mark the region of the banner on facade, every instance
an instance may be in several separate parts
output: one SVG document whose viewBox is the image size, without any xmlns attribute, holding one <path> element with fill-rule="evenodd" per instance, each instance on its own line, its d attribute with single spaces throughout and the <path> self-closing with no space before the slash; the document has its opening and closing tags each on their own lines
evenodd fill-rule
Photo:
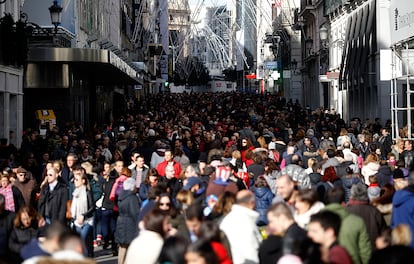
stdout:
<svg viewBox="0 0 414 264">
<path fill-rule="evenodd" d="M 402 42 L 414 36 L 413 30 L 414 24 L 414 1 L 391 0 L 390 5 L 390 17 L 391 39 L 391 44 L 394 45 L 400 42 Z"/>
</svg>

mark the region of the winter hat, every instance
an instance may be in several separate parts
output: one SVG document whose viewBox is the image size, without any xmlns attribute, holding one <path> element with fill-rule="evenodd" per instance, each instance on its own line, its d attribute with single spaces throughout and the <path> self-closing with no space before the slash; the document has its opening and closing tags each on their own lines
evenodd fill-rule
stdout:
<svg viewBox="0 0 414 264">
<path fill-rule="evenodd" d="M 395 179 L 404 178 L 404 174 L 402 170 L 398 168 L 394 170 L 393 173 L 393 179 Z"/>
<path fill-rule="evenodd" d="M 308 129 L 306 133 L 307 136 L 309 137 L 313 137 L 314 135 L 314 130 L 312 129 Z"/>
<path fill-rule="evenodd" d="M 275 150 L 276 148 L 276 143 L 274 142 L 270 142 L 268 146 L 268 149 L 271 150 Z"/>
<path fill-rule="evenodd" d="M 367 190 L 368 197 L 371 202 L 372 200 L 377 198 L 381 196 L 380 195 L 381 189 L 377 186 L 373 187 L 369 187 Z"/>
<path fill-rule="evenodd" d="M 182 188 L 185 190 L 189 190 L 193 187 L 198 184 L 201 184 L 201 179 L 198 177 L 192 176 L 194 177 L 188 177 L 186 185 Z"/>
<path fill-rule="evenodd" d="M 367 190 L 367 186 L 364 184 L 356 184 L 351 187 L 351 193 L 350 195 L 352 199 L 359 201 L 367 201 L 369 200 Z"/>
<path fill-rule="evenodd" d="M 135 179 L 131 178 L 129 178 L 123 182 L 123 189 L 125 190 L 134 191 L 135 187 Z"/>
<path fill-rule="evenodd" d="M 22 167 L 18 167 L 16 171 L 16 173 L 27 173 L 27 170 Z"/>
</svg>

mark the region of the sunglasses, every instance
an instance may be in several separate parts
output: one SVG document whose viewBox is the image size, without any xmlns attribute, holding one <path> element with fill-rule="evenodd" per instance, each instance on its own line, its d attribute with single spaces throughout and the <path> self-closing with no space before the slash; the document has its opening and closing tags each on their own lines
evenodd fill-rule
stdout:
<svg viewBox="0 0 414 264">
<path fill-rule="evenodd" d="M 170 206 L 170 203 L 160 203 L 160 206 Z"/>
</svg>

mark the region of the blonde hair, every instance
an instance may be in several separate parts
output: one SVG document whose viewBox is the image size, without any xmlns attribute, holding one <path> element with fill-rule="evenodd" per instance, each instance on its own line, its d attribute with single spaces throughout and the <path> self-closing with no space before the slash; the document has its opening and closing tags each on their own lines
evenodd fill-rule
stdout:
<svg viewBox="0 0 414 264">
<path fill-rule="evenodd" d="M 261 148 L 266 148 L 267 150 L 268 144 L 266 142 L 265 138 L 262 136 L 261 136 L 257 138 L 257 142 L 258 142 Z"/>
<path fill-rule="evenodd" d="M 232 152 L 232 158 L 237 159 L 241 158 L 241 152 L 238 150 L 236 150 Z"/>
<path fill-rule="evenodd" d="M 308 162 L 307 166 L 308 164 L 308 168 L 312 168 L 314 166 L 312 165 L 316 163 L 319 161 L 315 158 L 309 158 L 307 164 Z"/>
<path fill-rule="evenodd" d="M 182 190 L 179 191 L 176 196 L 176 200 L 183 205 L 189 206 L 190 205 L 194 202 L 194 198 L 191 192 L 192 191 L 182 189 Z"/>
<path fill-rule="evenodd" d="M 370 162 L 378 162 L 379 160 L 379 158 L 377 154 L 373 153 L 369 153 L 366 158 L 365 163 L 364 161 L 364 165 L 368 164 Z"/>
<path fill-rule="evenodd" d="M 406 224 L 400 224 L 396 226 L 393 229 L 391 233 L 392 245 L 401 245 L 408 246 L 411 244 L 412 238 L 412 233 L 410 227 Z"/>
</svg>

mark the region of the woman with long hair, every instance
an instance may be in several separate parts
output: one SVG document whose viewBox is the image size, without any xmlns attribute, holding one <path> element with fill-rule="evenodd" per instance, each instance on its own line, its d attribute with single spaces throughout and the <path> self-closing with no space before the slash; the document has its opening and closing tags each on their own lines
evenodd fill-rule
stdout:
<svg viewBox="0 0 414 264">
<path fill-rule="evenodd" d="M 155 208 L 145 215 L 143 222 L 144 222 L 144 228 L 140 232 L 137 238 L 132 241 L 129 247 L 126 255 L 125 264 L 140 263 L 156 263 L 161 251 L 164 241 L 164 239 L 170 229 L 169 218 L 168 214 L 157 208 Z"/>
<path fill-rule="evenodd" d="M 151 168 L 148 172 L 144 181 L 144 182 L 141 183 L 139 190 L 139 196 L 142 202 L 148 199 L 148 192 L 150 188 L 156 186 L 158 183 L 160 179 L 160 175 L 159 177 L 157 170 L 155 168 Z"/>
<path fill-rule="evenodd" d="M 95 206 L 92 193 L 90 189 L 88 178 L 85 173 L 79 173 L 76 170 L 74 177 L 74 184 L 75 188 L 72 196 L 71 213 L 73 221 L 73 226 L 77 233 L 79 233 L 83 242 L 85 246 L 85 255 L 88 257 L 93 257 L 93 227 Z"/>
<path fill-rule="evenodd" d="M 42 227 L 45 226 L 45 221 L 41 216 L 33 207 L 29 206 L 22 206 L 18 211 L 14 219 L 13 224 L 13 229 L 10 235 L 8 243 L 12 255 L 11 258 L 16 263 L 21 263 L 20 252 L 23 246 L 25 245 L 33 239 L 37 239 Z"/>
</svg>

